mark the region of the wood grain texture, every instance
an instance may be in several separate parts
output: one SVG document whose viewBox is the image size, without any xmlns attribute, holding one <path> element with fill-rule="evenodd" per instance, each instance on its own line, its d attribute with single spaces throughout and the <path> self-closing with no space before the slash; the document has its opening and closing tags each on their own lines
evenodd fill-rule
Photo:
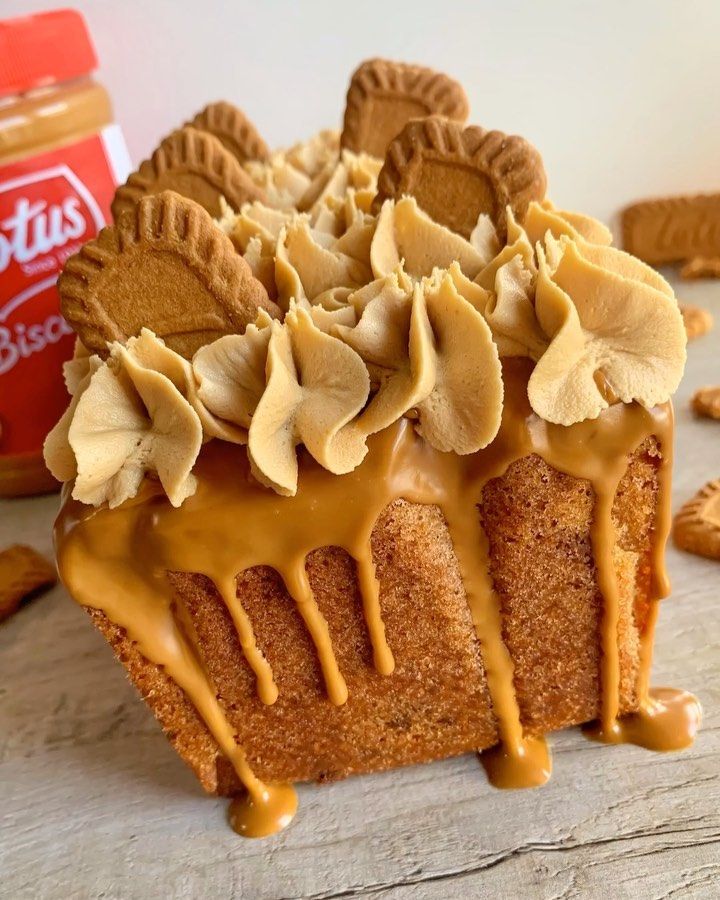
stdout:
<svg viewBox="0 0 720 900">
<path fill-rule="evenodd" d="M 10 898 L 128 898 L 167 897 L 320 898 L 353 897 L 410 898 L 530 897 L 697 898 L 720 894 L 720 616 L 718 610 L 719 564 L 670 549 L 669 562 L 675 590 L 660 614 L 653 683 L 685 687 L 700 696 L 706 713 L 703 729 L 692 751 L 657 756 L 633 747 L 605 747 L 585 741 L 575 729 L 552 737 L 555 776 L 545 788 L 520 793 L 492 790 L 473 756 L 346 781 L 326 787 L 301 786 L 299 816 L 285 833 L 262 842 L 242 841 L 225 825 L 225 802 L 205 797 L 136 696 L 102 639 L 60 587 L 26 607 L 0 628 L 0 896 Z M 720 423 L 692 417 L 689 396 L 702 384 L 720 381 L 720 329 L 690 344 L 687 372 L 677 398 L 677 457 L 673 495 L 676 509 L 704 482 L 720 475 Z M 49 532 L 58 498 L 0 502 L 0 545 L 22 541 L 50 553 Z M 703 282 L 679 287 L 681 300 L 710 307 L 720 319 L 720 286 Z"/>
</svg>

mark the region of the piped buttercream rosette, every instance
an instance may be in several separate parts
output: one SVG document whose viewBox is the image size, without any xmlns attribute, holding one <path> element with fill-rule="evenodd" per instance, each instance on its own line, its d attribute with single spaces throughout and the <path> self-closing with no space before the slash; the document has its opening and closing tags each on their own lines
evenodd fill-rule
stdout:
<svg viewBox="0 0 720 900">
<path fill-rule="evenodd" d="M 535 302 L 537 318 L 550 343 L 538 360 L 529 381 L 528 394 L 533 409 L 542 419 L 564 425 L 597 417 L 610 403 L 596 381 L 599 372 L 610 390 L 623 403 L 636 401 L 648 408 L 667 400 L 678 387 L 684 369 L 686 337 L 681 315 L 671 289 L 660 276 L 630 255 L 612 248 L 582 244 L 564 237 L 558 241 L 548 238 L 545 250 L 539 248 L 540 263 Z"/>
<path fill-rule="evenodd" d="M 104 363 L 97 356 L 87 357 L 87 374 L 76 382 L 74 395 L 69 409 L 45 441 L 46 463 L 55 476 L 67 480 L 74 478 L 73 497 L 91 505 L 107 504 L 112 508 L 135 496 L 147 471 L 156 473 L 171 503 L 177 507 L 196 489 L 195 480 L 191 473 L 202 443 L 203 433 L 200 419 L 192 406 L 157 363 L 147 367 L 143 351 L 135 352 L 136 343 L 150 344 L 177 356 L 148 331 L 140 337 L 131 339 L 126 346 L 113 345 L 108 359 Z"/>
</svg>

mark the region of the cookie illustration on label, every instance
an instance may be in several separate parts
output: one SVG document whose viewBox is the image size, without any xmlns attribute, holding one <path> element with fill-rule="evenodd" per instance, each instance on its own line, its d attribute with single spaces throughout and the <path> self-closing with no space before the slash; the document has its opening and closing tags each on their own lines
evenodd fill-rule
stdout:
<svg viewBox="0 0 720 900">
<path fill-rule="evenodd" d="M 674 541 L 679 548 L 709 558 L 720 559 L 720 480 L 713 480 L 699 490 L 695 496 L 682 507 L 675 517 L 673 529 Z"/>
<path fill-rule="evenodd" d="M 268 147 L 253 124 L 239 108 L 226 101 L 220 101 L 206 105 L 187 125 L 200 131 L 207 132 L 218 138 L 226 149 L 241 163 L 251 160 L 265 160 L 269 155 Z"/>
<path fill-rule="evenodd" d="M 245 201 L 264 200 L 263 191 L 253 182 L 236 157 L 225 148 L 219 139 L 212 134 L 185 126 L 163 140 L 150 159 L 142 162 L 137 171 L 131 174 L 126 183 L 117 190 L 112 205 L 112 213 L 116 220 L 145 196 L 159 193 L 164 190 L 172 190 L 199 203 L 215 218 L 221 215 L 220 197 L 224 198 L 237 211 Z"/>
<path fill-rule="evenodd" d="M 493 220 L 501 240 L 506 234 L 506 207 L 510 206 L 517 221 L 522 222 L 531 201 L 544 199 L 546 187 L 546 177 L 542 160 L 537 150 L 523 138 L 471 126 L 466 128 L 437 116 L 410 121 L 389 147 L 378 181 L 378 192 L 373 205 L 377 211 L 386 198 L 398 199 L 405 194 L 413 195 L 422 209 L 437 222 L 468 238 L 482 212 Z"/>
<path fill-rule="evenodd" d="M 621 216 L 623 240 L 623 249 L 651 264 L 661 264 L 688 260 L 698 257 L 715 258 L 720 256 L 720 194 L 701 195 L 649 200 L 633 204 L 624 209 Z"/>
<path fill-rule="evenodd" d="M 469 110 L 468 101 L 464 90 L 460 84 L 447 76 L 424 67 L 373 58 L 361 64 L 352 76 L 348 90 L 340 145 L 355 152 L 365 152 L 380 158 L 384 157 L 388 146 L 410 119 L 436 114 L 461 123 L 466 121 Z"/>
<path fill-rule="evenodd" d="M 63 314 L 88 350 L 106 357 L 108 341 L 125 341 L 146 326 L 163 338 L 171 348 L 189 359 L 203 345 L 227 333 L 242 333 L 248 323 L 255 321 L 259 308 L 276 317 L 281 313 L 242 257 L 236 253 L 231 242 L 199 204 L 170 191 L 146 197 L 69 259 L 58 282 Z"/>
</svg>

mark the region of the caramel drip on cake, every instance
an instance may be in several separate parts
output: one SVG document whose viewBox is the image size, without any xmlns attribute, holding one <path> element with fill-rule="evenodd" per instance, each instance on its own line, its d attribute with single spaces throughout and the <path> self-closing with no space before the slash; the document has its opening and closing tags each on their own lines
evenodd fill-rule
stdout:
<svg viewBox="0 0 720 900">
<path fill-rule="evenodd" d="M 488 541 L 481 524 L 483 490 L 490 480 L 502 476 L 513 462 L 534 453 L 558 471 L 590 483 L 595 495 L 592 544 L 603 607 L 601 619 L 601 720 L 598 734 L 604 740 L 627 740 L 664 750 L 690 742 L 698 721 L 696 702 L 689 694 L 648 691 L 653 627 L 659 598 L 668 592 L 662 556 L 667 535 L 672 417 L 670 404 L 647 410 L 635 404 L 610 406 L 598 419 L 566 427 L 549 424 L 532 413 L 527 398 L 528 362 L 508 361 L 505 366 L 506 399 L 500 431 L 490 446 L 468 457 L 436 451 L 418 435 L 406 418 L 370 439 L 368 456 L 362 465 L 347 475 L 335 477 L 304 455 L 297 495 L 282 498 L 253 479 L 243 449 L 214 441 L 204 448 L 195 468 L 199 488 L 180 508 L 172 508 L 157 482 L 148 479 L 136 498 L 115 509 L 94 509 L 67 499 L 55 529 L 61 576 L 73 596 L 83 605 L 102 610 L 111 621 L 125 630 L 146 657 L 163 668 L 186 693 L 249 793 L 232 804 L 231 819 L 237 831 L 249 836 L 273 833 L 291 820 L 297 803 L 292 787 L 264 784 L 254 775 L 230 725 L 202 659 L 202 651 L 170 586 L 167 572 L 192 572 L 210 577 L 221 593 L 238 633 L 243 652 L 254 673 L 259 697 L 267 704 L 277 699 L 277 685 L 236 592 L 236 575 L 255 566 L 271 566 L 281 575 L 314 644 L 330 702 L 342 705 L 348 689 L 334 653 L 331 633 L 314 597 L 304 564 L 309 553 L 322 547 L 339 546 L 355 560 L 365 619 L 377 671 L 389 676 L 395 666 L 382 621 L 382 600 L 370 548 L 374 522 L 395 499 L 438 506 L 443 513 L 455 548 L 492 701 L 500 744 L 482 756 L 490 781 L 503 788 L 541 784 L 550 776 L 550 759 L 543 739 L 524 734 L 514 683 L 513 661 L 503 638 L 502 610 L 492 582 Z M 650 436 L 655 436 L 662 450 L 659 505 L 653 540 L 653 584 L 649 616 L 642 635 L 642 669 L 639 676 L 640 712 L 619 720 L 618 590 L 612 556 L 615 539 L 612 517 L 613 498 L 632 453 Z"/>
<path fill-rule="evenodd" d="M 296 602 L 301 615 L 316 647 L 321 667 L 331 702 L 339 706 L 346 702 L 348 695 L 347 686 L 338 666 L 333 649 L 327 623 L 319 609 L 311 588 L 305 567 L 305 556 L 295 560 L 292 566 L 284 570 L 278 568 L 289 594 Z"/>
<path fill-rule="evenodd" d="M 261 700 L 271 706 L 277 699 L 278 691 L 271 668 L 258 646 L 256 642 L 251 622 L 237 596 L 237 587 L 235 575 L 229 579 L 216 582 L 216 587 L 221 595 L 236 628 L 243 653 L 256 678 L 258 694 Z"/>
<path fill-rule="evenodd" d="M 659 602 L 670 594 L 670 585 L 664 561 L 665 549 L 672 525 L 671 486 L 673 451 L 672 433 L 673 415 L 669 407 L 667 426 L 656 435 L 663 453 L 658 473 L 659 491 L 652 539 L 649 608 L 644 628 L 640 636 L 640 662 L 637 685 L 639 711 L 618 718 L 619 675 L 618 638 L 617 630 L 619 616 L 617 588 L 613 567 L 608 563 L 612 550 L 611 535 L 603 526 L 608 520 L 596 510 L 593 531 L 597 535 L 596 566 L 602 567 L 605 584 L 603 624 L 601 636 L 603 649 L 603 707 L 600 721 L 586 726 L 583 732 L 590 738 L 607 743 L 631 743 L 655 751 L 667 751 L 684 749 L 692 744 L 702 719 L 702 710 L 696 697 L 686 691 L 670 688 L 650 688 L 655 629 L 659 612 Z"/>
<path fill-rule="evenodd" d="M 368 546 L 365 553 L 359 553 L 356 559 L 358 579 L 363 603 L 363 611 L 373 651 L 373 660 L 376 670 L 383 675 L 390 675 L 394 670 L 396 663 L 386 638 L 384 624 L 382 617 L 379 594 L 379 587 L 374 563 Z"/>
<path fill-rule="evenodd" d="M 489 550 L 487 538 L 480 523 L 477 507 L 463 502 L 459 496 L 441 506 L 447 519 L 454 549 L 458 558 L 475 630 L 481 645 L 488 686 L 498 720 L 500 745 L 481 754 L 481 761 L 491 783 L 500 788 L 513 788 L 537 786 L 546 782 L 551 775 L 551 762 L 545 739 L 525 738 L 514 688 L 512 659 L 502 637 L 502 621 L 499 601 L 495 594 L 489 571 Z"/>
<path fill-rule="evenodd" d="M 591 532 L 593 552 L 599 587 L 603 600 L 601 627 L 601 639 L 602 659 L 601 668 L 602 706 L 600 722 L 601 733 L 608 733 L 617 726 L 620 691 L 620 668 L 618 638 L 620 615 L 620 600 L 613 559 L 616 536 L 611 517 L 612 507 L 615 492 L 619 479 L 596 492 L 594 516 Z"/>
<path fill-rule="evenodd" d="M 446 520 L 460 568 L 474 627 L 478 638 L 493 708 L 497 719 L 500 742 L 498 746 L 483 753 L 481 759 L 489 779 L 496 787 L 513 788 L 537 786 L 546 782 L 551 775 L 551 761 L 544 739 L 524 737 L 513 681 L 513 662 L 503 640 L 500 604 L 493 587 L 489 569 L 489 551 L 487 539 L 480 522 L 479 507 L 485 485 L 493 478 L 501 477 L 514 460 L 536 451 L 526 423 L 531 415 L 526 397 L 524 364 L 508 364 L 504 372 L 507 388 L 506 401 L 500 433 L 490 446 L 471 456 L 461 457 L 451 453 L 440 453 L 425 445 L 425 457 L 416 472 L 412 483 L 407 485 L 400 496 L 415 503 L 439 505 Z"/>
<path fill-rule="evenodd" d="M 154 567 L 133 567 L 131 560 L 143 543 L 137 516 L 124 514 L 96 528 L 95 517 L 91 516 L 71 540 L 58 540 L 62 548 L 58 561 L 61 576 L 77 601 L 84 605 L 102 609 L 113 622 L 126 629 L 146 657 L 161 666 L 190 699 L 222 752 L 229 760 L 248 793 L 243 799 L 242 834 L 260 837 L 273 833 L 291 821 L 297 801 L 288 795 L 287 786 L 267 785 L 255 777 L 224 713 L 205 670 L 184 617 L 174 613 L 172 591 L 164 572 Z M 137 511 L 142 505 L 131 501 L 129 508 Z"/>
</svg>

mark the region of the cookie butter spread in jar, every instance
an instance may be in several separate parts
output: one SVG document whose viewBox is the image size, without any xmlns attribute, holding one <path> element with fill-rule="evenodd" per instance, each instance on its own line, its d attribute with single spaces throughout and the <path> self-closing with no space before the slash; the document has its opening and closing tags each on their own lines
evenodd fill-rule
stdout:
<svg viewBox="0 0 720 900">
<path fill-rule="evenodd" d="M 125 180 L 130 165 L 120 129 L 112 123 L 112 106 L 106 90 L 90 75 L 97 66 L 97 58 L 83 17 L 73 9 L 0 21 L 0 497 L 52 490 L 56 483 L 43 464 L 42 447 L 45 437 L 62 413 L 65 401 L 61 372 L 63 362 L 73 355 L 74 335 L 60 313 L 55 281 L 67 258 L 105 225 L 116 184 Z"/>
</svg>

